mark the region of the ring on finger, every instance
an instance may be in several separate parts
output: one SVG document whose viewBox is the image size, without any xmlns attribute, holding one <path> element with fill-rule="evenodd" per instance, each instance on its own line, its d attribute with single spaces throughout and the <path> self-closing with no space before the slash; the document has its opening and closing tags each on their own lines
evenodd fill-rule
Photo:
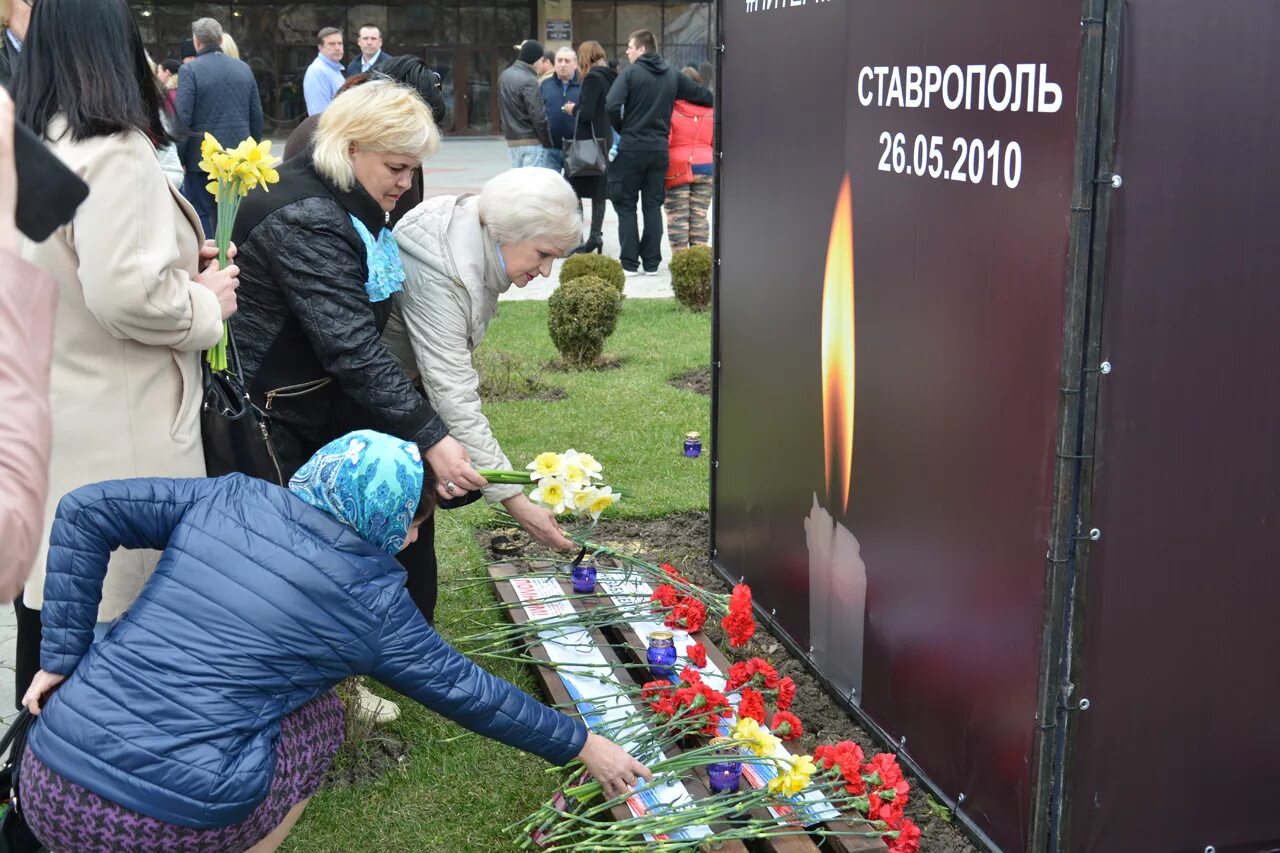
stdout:
<svg viewBox="0 0 1280 853">
<path fill-rule="evenodd" d="M 445 486 L 446 490 L 451 493 L 455 491 L 457 487 L 452 481 L 446 481 Z"/>
</svg>

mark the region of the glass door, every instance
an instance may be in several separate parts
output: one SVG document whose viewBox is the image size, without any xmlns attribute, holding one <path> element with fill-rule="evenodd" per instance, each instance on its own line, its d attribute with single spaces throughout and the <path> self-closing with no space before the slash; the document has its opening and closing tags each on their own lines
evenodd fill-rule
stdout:
<svg viewBox="0 0 1280 853">
<path fill-rule="evenodd" d="M 455 132 L 458 128 L 459 117 L 464 115 L 456 101 L 455 79 L 454 74 L 457 50 L 450 48 L 427 48 L 424 59 L 427 65 L 441 77 L 442 92 L 446 107 L 446 114 L 441 128 L 442 132 Z"/>
<path fill-rule="evenodd" d="M 467 112 L 466 132 L 474 134 L 494 134 L 499 132 L 496 51 L 492 48 L 468 47 L 463 52 L 466 58 L 467 82 L 465 95 Z"/>
</svg>

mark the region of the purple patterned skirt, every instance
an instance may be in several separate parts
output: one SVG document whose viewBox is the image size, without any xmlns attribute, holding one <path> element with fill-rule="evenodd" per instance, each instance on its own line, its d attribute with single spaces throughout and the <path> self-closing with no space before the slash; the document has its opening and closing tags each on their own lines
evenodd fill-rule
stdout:
<svg viewBox="0 0 1280 853">
<path fill-rule="evenodd" d="M 226 827 L 199 829 L 180 826 L 140 814 L 103 798 L 47 768 L 29 749 L 23 754 L 21 770 L 21 798 L 23 815 L 36 836 L 51 850 L 81 853 L 114 853 L 127 850 L 141 853 L 218 853 L 247 850 L 275 829 L 295 804 L 313 795 L 320 787 L 344 736 L 344 710 L 336 691 L 330 691 L 282 718 L 275 771 L 268 795 L 244 821 Z"/>
</svg>

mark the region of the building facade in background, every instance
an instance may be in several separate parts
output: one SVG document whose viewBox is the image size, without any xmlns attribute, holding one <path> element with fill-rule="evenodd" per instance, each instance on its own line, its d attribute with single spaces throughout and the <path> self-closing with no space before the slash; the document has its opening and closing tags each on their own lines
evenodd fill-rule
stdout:
<svg viewBox="0 0 1280 853">
<path fill-rule="evenodd" d="M 178 58 L 182 41 L 190 37 L 190 22 L 206 15 L 219 21 L 238 43 L 242 58 L 252 67 L 262 96 L 268 134 L 283 137 L 306 115 L 301 76 L 316 54 L 315 35 L 324 26 L 343 28 L 348 61 L 357 54 L 356 37 L 360 25 L 375 24 L 382 29 L 387 54 L 416 54 L 442 76 L 448 113 L 444 130 L 462 134 L 498 134 L 497 75 L 515 58 L 515 46 L 528 37 L 538 38 L 550 49 L 591 39 L 601 42 L 609 56 L 626 65 L 625 48 L 628 34 L 637 29 L 649 29 L 659 36 L 661 53 L 678 66 L 694 64 L 707 73 L 713 63 L 715 14 L 712 0 L 685 2 L 634 0 L 428 0 L 424 2 L 375 4 L 335 3 L 279 3 L 248 0 L 230 4 L 155 0 L 132 3 L 144 41 L 154 59 Z"/>
</svg>

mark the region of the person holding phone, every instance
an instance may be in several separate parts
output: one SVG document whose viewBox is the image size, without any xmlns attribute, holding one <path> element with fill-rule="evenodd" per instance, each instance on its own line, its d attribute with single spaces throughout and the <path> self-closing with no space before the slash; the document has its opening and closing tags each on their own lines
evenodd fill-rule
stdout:
<svg viewBox="0 0 1280 853">
<path fill-rule="evenodd" d="M 0 456 L 0 542 L 6 543 L 0 554 L 0 602 L 7 603 L 18 597 L 40 542 L 47 489 L 51 434 L 49 400 L 49 379 L 57 289 L 51 277 L 20 258 L 15 216 L 18 177 L 15 169 L 14 106 L 6 91 L 0 86 L 0 378 L 0 445 L 8 450 Z"/>
<path fill-rule="evenodd" d="M 35 7 L 15 72 L 17 115 L 90 189 L 70 223 L 42 241 L 24 240 L 21 254 L 56 280 L 60 294 L 52 363 L 53 434 L 46 525 L 60 496 L 88 482 L 135 476 L 203 477 L 205 469 L 199 423 L 202 353 L 220 340 L 224 322 L 236 309 L 237 268 L 218 269 L 194 211 L 165 177 L 156 156 L 156 142 L 165 140 L 159 93 L 127 0 L 41 0 Z M 18 607 L 17 690 L 20 695 L 38 668 L 39 612 L 43 604 L 45 549 L 42 544 Z M 156 562 L 156 553 L 124 550 L 111 558 L 96 621 L 107 623 L 130 606 Z"/>
</svg>

